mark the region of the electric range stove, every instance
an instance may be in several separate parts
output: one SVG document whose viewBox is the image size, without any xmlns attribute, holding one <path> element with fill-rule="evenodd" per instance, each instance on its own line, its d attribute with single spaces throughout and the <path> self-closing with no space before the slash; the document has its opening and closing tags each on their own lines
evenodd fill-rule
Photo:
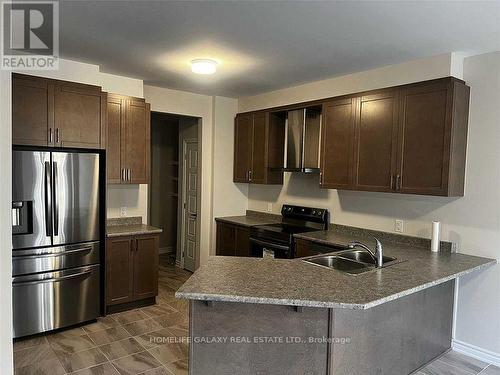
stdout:
<svg viewBox="0 0 500 375">
<path fill-rule="evenodd" d="M 281 213 L 282 217 L 281 222 L 272 224 L 261 225 L 255 226 L 250 229 L 250 235 L 251 255 L 257 257 L 270 256 L 276 258 L 294 258 L 294 234 L 328 229 L 329 214 L 327 209 L 304 207 L 284 204 L 282 207 Z"/>
</svg>

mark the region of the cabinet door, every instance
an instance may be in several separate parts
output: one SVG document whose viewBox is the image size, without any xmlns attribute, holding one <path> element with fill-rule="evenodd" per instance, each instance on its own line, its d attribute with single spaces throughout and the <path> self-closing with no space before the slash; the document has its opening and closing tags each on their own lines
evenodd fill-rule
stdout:
<svg viewBox="0 0 500 375">
<path fill-rule="evenodd" d="M 22 76 L 14 74 L 12 81 L 12 130 L 13 144 L 23 145 L 44 146 L 49 146 L 53 145 L 54 134 L 53 121 L 53 106 L 54 86 L 47 80 L 35 77 L 26 76 Z"/>
<path fill-rule="evenodd" d="M 113 305 L 132 301 L 133 297 L 133 278 L 134 274 L 133 267 L 133 250 L 132 245 L 133 239 L 130 237 L 118 237 L 107 239 L 106 254 L 106 305 Z"/>
<path fill-rule="evenodd" d="M 82 85 L 76 84 L 61 85 L 57 84 L 55 88 L 55 97 L 54 101 L 55 111 L 54 115 L 55 123 L 55 140 L 56 146 L 71 147 L 92 148 L 96 149 L 104 147 L 101 131 L 101 125 L 104 125 L 103 101 L 100 88 L 95 86 Z"/>
<path fill-rule="evenodd" d="M 107 172 L 107 179 L 108 183 L 119 183 L 123 182 L 125 178 L 123 169 L 121 163 L 121 142 L 125 124 L 125 100 L 120 98 L 112 97 L 108 97 L 107 104 L 107 144 L 106 148 Z"/>
<path fill-rule="evenodd" d="M 150 156 L 150 106 L 143 101 L 131 99 L 127 103 L 126 120 L 126 124 L 124 137 L 124 141 L 122 145 L 122 166 L 127 169 L 127 182 L 137 184 L 147 184 L 149 180 Z"/>
<path fill-rule="evenodd" d="M 235 227 L 235 255 L 241 257 L 250 257 L 250 233 L 248 229 L 240 227 Z"/>
<path fill-rule="evenodd" d="M 295 243 L 295 258 L 299 258 L 316 255 L 320 254 L 321 253 L 317 251 L 313 251 L 312 247 L 310 242 L 302 240 L 296 240 Z"/>
<path fill-rule="evenodd" d="M 216 247 L 216 255 L 227 256 L 234 256 L 235 252 L 236 234 L 235 227 L 231 225 L 219 222 L 217 224 Z"/>
<path fill-rule="evenodd" d="M 252 147 L 251 166 L 249 180 L 252 183 L 265 183 L 267 174 L 267 158 L 268 142 L 267 121 L 267 117 L 265 113 L 259 113 L 254 115 L 253 122 Z"/>
<path fill-rule="evenodd" d="M 322 137 L 320 169 L 321 169 L 320 185 L 322 188 L 345 189 L 352 189 L 352 165 L 355 123 L 356 98 L 348 98 L 333 101 L 323 104 L 323 112 Z"/>
<path fill-rule="evenodd" d="M 395 188 L 395 177 L 396 166 L 399 94 L 399 89 L 371 94 L 360 98 L 358 115 L 359 119 L 356 129 L 355 164 L 354 177 L 356 190 L 363 190 L 389 192 Z"/>
<path fill-rule="evenodd" d="M 159 235 L 152 235 L 150 236 L 140 236 L 135 238 L 134 265 L 134 299 L 137 300 L 146 298 L 155 297 L 158 293 L 158 269 L 159 247 Z"/>
<path fill-rule="evenodd" d="M 233 182 L 248 182 L 248 175 L 251 165 L 251 149 L 253 133 L 253 114 L 243 114 L 237 116 L 235 120 L 235 130 L 234 153 L 234 161 Z"/>
<path fill-rule="evenodd" d="M 398 170 L 397 187 L 400 192 L 406 193 L 440 195 L 447 194 L 451 121 L 451 113 L 450 109 L 452 105 L 451 91 L 447 82 L 410 86 L 402 91 L 402 106 L 400 138 L 400 153 Z"/>
</svg>

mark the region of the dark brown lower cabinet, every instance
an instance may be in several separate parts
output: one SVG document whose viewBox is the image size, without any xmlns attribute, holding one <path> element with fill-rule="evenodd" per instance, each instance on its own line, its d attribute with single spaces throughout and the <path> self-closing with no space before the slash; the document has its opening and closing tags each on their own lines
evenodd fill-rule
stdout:
<svg viewBox="0 0 500 375">
<path fill-rule="evenodd" d="M 149 298 L 154 298 L 158 293 L 158 267 L 159 235 L 128 236 L 108 238 L 106 249 L 106 305 L 110 306 L 130 303 L 143 300 Z"/>
<path fill-rule="evenodd" d="M 221 222 L 217 222 L 216 249 L 216 255 L 227 256 L 233 256 L 246 257 L 250 256 L 250 249 L 249 230 L 248 228 Z"/>
</svg>

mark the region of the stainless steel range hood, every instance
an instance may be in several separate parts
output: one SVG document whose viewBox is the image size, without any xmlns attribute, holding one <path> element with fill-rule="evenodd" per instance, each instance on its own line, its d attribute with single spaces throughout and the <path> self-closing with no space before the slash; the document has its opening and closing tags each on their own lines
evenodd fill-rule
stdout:
<svg viewBox="0 0 500 375">
<path fill-rule="evenodd" d="M 285 168 L 283 170 L 286 172 L 319 173 L 319 157 L 321 125 L 321 108 L 306 108 L 287 111 L 286 132 Z"/>
</svg>

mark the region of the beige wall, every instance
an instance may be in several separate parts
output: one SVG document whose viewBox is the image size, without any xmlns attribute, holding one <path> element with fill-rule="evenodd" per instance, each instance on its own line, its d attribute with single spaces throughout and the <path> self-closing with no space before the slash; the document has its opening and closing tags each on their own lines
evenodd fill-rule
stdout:
<svg viewBox="0 0 500 375">
<path fill-rule="evenodd" d="M 266 108 L 341 95 L 368 90 L 415 82 L 452 75 L 460 78 L 462 59 L 460 55 L 453 53 L 445 54 L 395 65 L 387 66 L 367 71 L 350 74 L 280 90 L 254 96 L 239 98 L 238 105 L 240 112 Z"/>
<path fill-rule="evenodd" d="M 0 71 L 0 174 L 3 178 L 0 187 L 0 224 L 0 271 L 0 313 L 0 367 L 3 374 L 13 374 L 12 333 L 12 288 L 11 263 L 12 234 L 11 231 L 12 225 L 10 213 L 11 211 L 12 178 L 11 125 L 11 72 Z"/>
<path fill-rule="evenodd" d="M 245 214 L 248 205 L 248 184 L 236 184 L 232 182 L 233 173 L 234 128 L 234 118 L 237 112 L 237 100 L 228 98 L 215 97 L 215 121 L 216 125 L 214 139 L 214 166 L 213 189 L 213 203 L 214 201 L 213 214 L 214 217 L 237 215 Z M 215 226 L 213 226 L 212 247 L 215 248 Z"/>
<path fill-rule="evenodd" d="M 404 219 L 404 234 L 430 237 L 431 221 L 438 220 L 442 222 L 443 239 L 453 241 L 461 252 L 500 259 L 500 195 L 498 191 L 500 184 L 500 135 L 499 130 L 500 108 L 500 52 L 466 58 L 463 67 L 463 77 L 471 88 L 471 100 L 468 148 L 466 190 L 465 197 L 456 199 L 410 195 L 328 190 L 318 189 L 318 176 L 285 173 L 284 186 L 267 186 L 249 185 L 249 209 L 266 211 L 268 203 L 272 203 L 274 212 L 278 213 L 283 203 L 288 203 L 329 208 L 332 222 L 393 232 L 395 219 Z M 242 98 L 239 102 L 240 111 L 331 96 L 444 76 L 454 72 L 459 76 L 463 65 L 452 55 L 443 55 L 434 58 L 372 70 L 249 98 Z M 461 279 L 458 295 L 456 321 L 456 339 L 500 355 L 500 265 L 486 271 Z"/>
</svg>

